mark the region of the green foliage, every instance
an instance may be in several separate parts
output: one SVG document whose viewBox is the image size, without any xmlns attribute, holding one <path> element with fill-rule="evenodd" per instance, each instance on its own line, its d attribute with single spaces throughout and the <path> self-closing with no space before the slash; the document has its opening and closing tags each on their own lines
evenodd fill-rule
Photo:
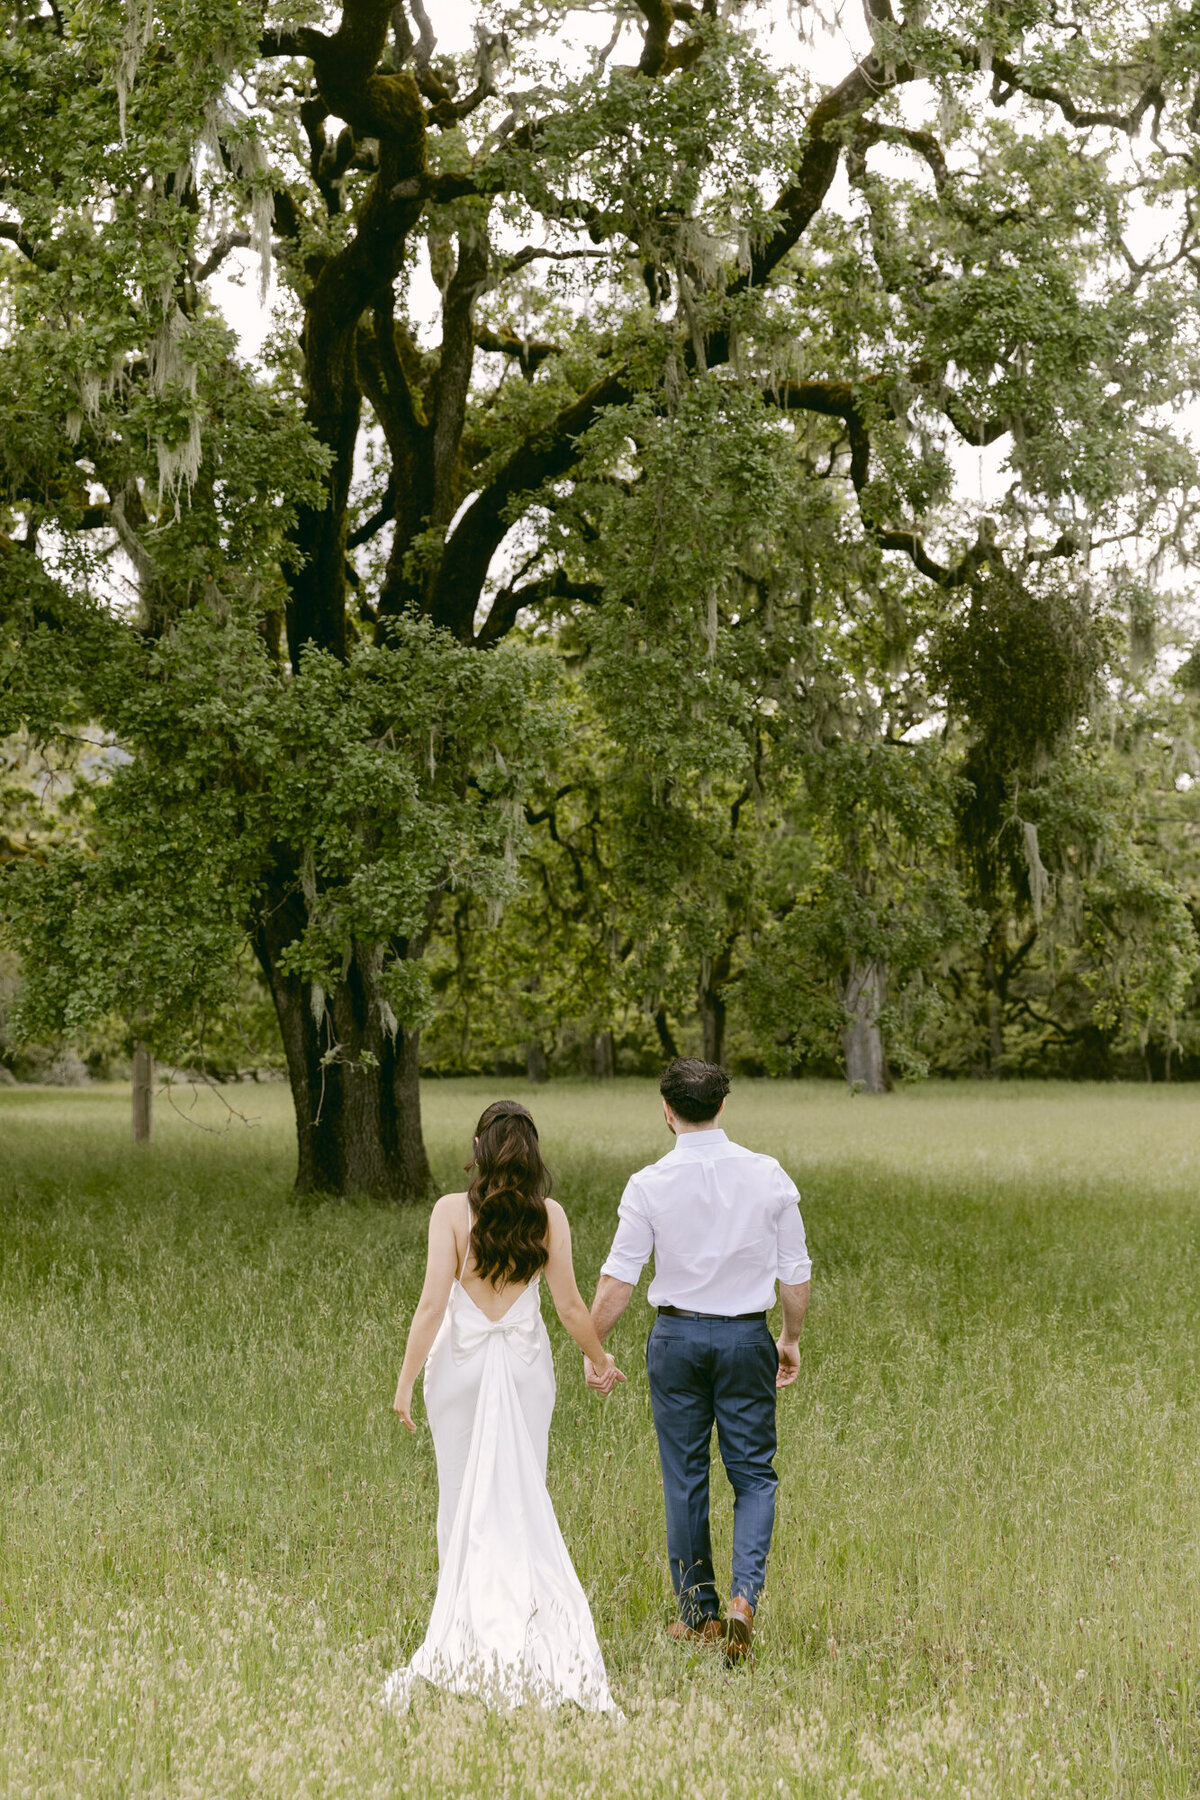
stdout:
<svg viewBox="0 0 1200 1800">
<path fill-rule="evenodd" d="M 281 845 L 297 867 L 308 916 L 290 951 L 290 962 L 315 984 L 332 988 L 353 943 L 379 944 L 382 989 L 398 1020 L 420 1017 L 425 995 L 403 966 L 403 941 L 425 930 L 431 889 L 460 889 L 500 900 L 513 886 L 522 787 L 555 733 L 552 669 L 545 656 L 515 644 L 481 659 L 420 621 L 399 622 L 382 650 L 362 645 L 344 665 L 313 650 L 294 679 L 281 673 L 250 619 L 200 606 L 154 644 L 146 644 L 119 718 L 138 750 L 93 783 L 87 841 L 56 848 L 15 868 L 7 888 L 10 932 L 28 970 L 19 1013 L 26 1030 L 79 1032 L 110 1011 L 133 1020 L 164 1054 L 180 1054 L 210 1015 L 230 1006 L 238 986 L 240 948 L 252 933 L 266 870 Z"/>
<path fill-rule="evenodd" d="M 1056 752 L 1064 748 L 1090 703 L 1094 701 L 1107 640 L 1102 624 L 1085 600 L 1053 575 L 1025 584 L 1002 572 L 989 571 L 974 583 L 964 610 L 944 622 L 934 636 L 930 661 L 934 683 L 945 693 L 952 716 L 965 723 L 968 742 L 958 826 L 974 889 L 984 904 L 994 903 L 1006 879 L 1024 899 L 1031 899 L 1029 855 L 1023 829 L 1028 819 L 1038 822 L 1038 781 Z"/>
<path fill-rule="evenodd" d="M 973 741 L 992 768 L 1012 781 L 1034 775 L 1068 737 L 1093 698 L 1106 647 L 1104 631 L 1082 597 L 1052 575 L 1025 584 L 996 571 L 987 571 L 973 584 L 964 610 L 946 620 L 935 640 L 932 662 L 935 683 L 945 694 L 953 717 L 967 722 Z"/>
<path fill-rule="evenodd" d="M 790 866 L 773 916 L 757 939 L 746 974 L 744 1002 L 771 1072 L 785 1072 L 804 1060 L 828 1058 L 844 1021 L 841 1002 L 850 965 L 875 961 L 889 972 L 890 1003 L 882 1018 L 891 1058 L 911 1074 L 928 1072 L 920 1041 L 941 996 L 928 977 L 945 945 L 971 941 L 980 926 L 963 899 L 953 866 L 954 806 L 960 785 L 940 745 L 844 741 L 828 746 L 809 763 L 796 822 L 810 834 L 809 862 L 801 880 Z"/>
</svg>

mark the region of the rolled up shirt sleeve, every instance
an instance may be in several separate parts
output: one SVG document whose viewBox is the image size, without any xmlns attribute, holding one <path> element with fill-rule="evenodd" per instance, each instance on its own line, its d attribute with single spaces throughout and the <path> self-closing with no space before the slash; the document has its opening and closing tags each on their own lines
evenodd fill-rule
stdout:
<svg viewBox="0 0 1200 1800">
<path fill-rule="evenodd" d="M 625 1188 L 619 1207 L 619 1224 L 608 1256 L 600 1273 L 635 1286 L 653 1250 L 653 1232 L 636 1184 L 632 1179 Z"/>
<path fill-rule="evenodd" d="M 778 1280 L 791 1285 L 798 1285 L 810 1280 L 812 1264 L 807 1249 L 805 1231 L 799 1207 L 799 1192 L 784 1170 L 780 1169 L 780 1207 L 777 1218 Z"/>
</svg>

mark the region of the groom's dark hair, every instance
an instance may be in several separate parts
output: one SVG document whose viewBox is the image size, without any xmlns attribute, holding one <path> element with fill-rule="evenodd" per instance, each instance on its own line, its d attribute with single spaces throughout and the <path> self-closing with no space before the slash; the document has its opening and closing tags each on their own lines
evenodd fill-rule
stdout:
<svg viewBox="0 0 1200 1800">
<path fill-rule="evenodd" d="M 730 1080 L 725 1070 L 718 1065 L 693 1058 L 676 1058 L 662 1073 L 659 1084 L 660 1092 L 674 1113 L 689 1123 L 700 1123 L 712 1119 L 719 1110 L 730 1088 Z"/>
</svg>

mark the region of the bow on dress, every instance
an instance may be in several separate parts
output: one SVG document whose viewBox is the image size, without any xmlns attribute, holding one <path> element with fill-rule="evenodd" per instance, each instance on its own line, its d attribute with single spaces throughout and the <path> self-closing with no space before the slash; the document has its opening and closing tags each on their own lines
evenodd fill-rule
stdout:
<svg viewBox="0 0 1200 1800">
<path fill-rule="evenodd" d="M 451 1342 L 452 1355 L 456 1363 L 462 1363 L 490 1339 L 503 1337 L 526 1363 L 532 1364 L 538 1355 L 540 1310 L 525 1305 L 524 1295 L 499 1320 L 490 1320 L 472 1302 L 473 1312 L 461 1314 L 455 1319 Z"/>
</svg>

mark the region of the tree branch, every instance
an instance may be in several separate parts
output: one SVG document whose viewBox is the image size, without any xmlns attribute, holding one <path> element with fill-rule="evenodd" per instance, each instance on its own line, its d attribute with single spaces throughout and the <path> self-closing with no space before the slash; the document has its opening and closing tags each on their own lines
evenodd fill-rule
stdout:
<svg viewBox="0 0 1200 1800">
<path fill-rule="evenodd" d="M 0 222 L 0 239 L 8 240 L 35 266 L 49 266 L 44 261 L 40 252 L 29 238 L 20 224 L 5 222 Z"/>
<path fill-rule="evenodd" d="M 493 554 L 511 526 L 510 503 L 519 495 L 532 492 L 570 467 L 577 456 L 577 442 L 605 407 L 624 403 L 630 392 L 627 375 L 621 370 L 608 373 L 560 411 L 551 425 L 514 451 L 487 487 L 480 490 L 465 509 L 446 542 L 434 597 L 433 618 L 465 639 L 470 632 L 476 606 Z"/>
<path fill-rule="evenodd" d="M 1092 109 L 1079 106 L 1064 89 L 1034 80 L 1005 58 L 994 56 L 992 60 L 992 99 L 994 104 L 1004 105 L 1013 92 L 1018 91 L 1033 99 L 1043 100 L 1057 107 L 1071 125 L 1082 128 L 1108 125 L 1133 137 L 1137 132 L 1148 109 L 1160 110 L 1166 104 L 1160 76 L 1150 77 L 1133 107 L 1123 113 L 1110 109 Z M 978 69 L 982 66 L 978 47 L 963 53 L 967 66 Z M 1007 84 L 1009 92 L 1005 94 L 1002 82 Z"/>
<path fill-rule="evenodd" d="M 455 478 L 475 347 L 473 307 L 487 277 L 488 243 L 484 233 L 465 229 L 459 232 L 457 266 L 446 290 L 443 305 L 442 347 L 432 435 L 433 491 L 430 525 L 435 528 L 447 525 L 456 507 Z"/>
<path fill-rule="evenodd" d="M 273 27 L 264 30 L 259 39 L 259 54 L 266 59 L 279 56 L 301 58 L 306 58 L 314 62 L 331 45 L 331 38 L 311 27 L 303 26 L 296 29 Z"/>
<path fill-rule="evenodd" d="M 484 101 L 496 95 L 495 83 L 489 77 L 480 80 L 472 90 L 461 100 L 454 100 L 448 97 L 439 99 L 429 108 L 428 121 L 444 129 L 450 128 L 475 111 Z"/>
<path fill-rule="evenodd" d="M 535 260 L 544 259 L 559 261 L 585 259 L 608 258 L 614 253 L 609 249 L 584 247 L 556 250 L 547 247 L 525 246 L 499 266 L 497 274 L 500 278 L 517 271 Z"/>
<path fill-rule="evenodd" d="M 858 114 L 894 88 L 917 79 L 918 71 L 909 61 L 886 65 L 873 50 L 812 110 L 804 132 L 796 171 L 792 182 L 779 193 L 772 210 L 780 222 L 763 245 L 751 253 L 750 268 L 729 287 L 732 294 L 763 283 L 797 242 L 824 202 L 836 173 L 841 150 L 840 124 Z M 728 357 L 727 343 L 715 341 L 705 349 L 709 366 Z"/>
<path fill-rule="evenodd" d="M 871 533 L 881 549 L 900 551 L 907 555 L 920 572 L 943 589 L 952 590 L 966 584 L 980 566 L 996 558 L 996 550 L 985 524 L 981 524 L 976 541 L 955 564 L 946 566 L 939 563 L 929 555 L 919 534 L 911 530 L 891 530 L 876 527 Z"/>
<path fill-rule="evenodd" d="M 648 76 L 655 76 L 663 72 L 667 61 L 670 34 L 674 18 L 672 0 L 635 0 L 647 23 L 642 52 L 638 65 L 639 73 Z"/>
<path fill-rule="evenodd" d="M 234 249 L 250 247 L 251 239 L 247 232 L 230 231 L 222 235 L 216 242 L 204 262 L 197 266 L 194 278 L 198 283 L 213 275 Z"/>
<path fill-rule="evenodd" d="M 475 346 L 486 352 L 505 355 L 517 360 L 527 380 L 547 358 L 562 354 L 562 347 L 551 342 L 522 340 L 511 332 L 497 331 L 487 327 L 475 327 Z"/>
<path fill-rule="evenodd" d="M 308 640 L 340 657 L 345 654 L 346 516 L 362 400 L 354 347 L 360 318 L 381 293 L 388 292 L 402 262 L 406 237 L 420 215 L 424 200 L 406 190 L 411 182 L 418 187 L 425 168 L 425 114 L 411 73 L 378 73 L 375 68 L 386 44 L 393 0 L 344 0 L 341 22 L 333 38 L 322 41 L 314 61 L 321 101 L 361 136 L 379 138 L 379 169 L 359 210 L 353 239 L 319 267 L 308 295 L 303 339 L 307 393 L 306 417 L 318 440 L 333 454 L 320 502 L 299 507 L 293 535 L 300 554 L 289 574 L 288 642 L 293 665 Z"/>
<path fill-rule="evenodd" d="M 305 56 L 312 62 L 320 94 L 329 111 L 346 122 L 360 137 L 410 136 L 416 123 L 424 130 L 424 116 L 412 76 L 406 72 L 384 72 L 376 68 L 386 46 L 394 0 L 343 0 L 342 18 L 332 37 L 306 26 L 293 30 L 272 27 L 261 35 L 258 48 L 263 56 Z"/>
<path fill-rule="evenodd" d="M 418 84 L 431 81 L 431 65 L 433 53 L 436 49 L 436 40 L 431 21 L 422 0 L 409 0 L 409 6 L 418 30 L 418 37 L 414 50 L 414 62 L 418 71 Z M 437 83 L 440 96 L 449 97 L 448 92 L 442 84 Z M 429 91 L 423 87 L 422 92 Z"/>
<path fill-rule="evenodd" d="M 371 540 L 394 518 L 396 503 L 395 481 L 394 475 L 389 477 L 380 505 L 374 513 L 347 537 L 347 549 L 354 549 Z"/>
<path fill-rule="evenodd" d="M 554 600 L 564 600 L 591 605 L 600 605 L 602 590 L 596 583 L 573 582 L 560 570 L 551 575 L 515 588 L 503 588 L 497 593 L 487 618 L 472 642 L 477 649 L 488 649 L 499 643 L 512 627 L 521 611 Z"/>
<path fill-rule="evenodd" d="M 378 357 L 382 391 L 389 405 L 379 407 L 374 389 L 369 393 L 393 450 L 397 424 L 406 435 L 417 436 L 428 431 L 428 424 L 418 412 L 408 374 L 397 341 L 399 335 L 393 311 L 393 297 L 390 290 L 377 300 L 373 315 L 374 343 Z M 405 340 L 410 359 L 415 361 L 415 349 Z M 359 362 L 363 362 L 363 340 L 359 336 Z"/>
<path fill-rule="evenodd" d="M 975 543 L 955 564 L 943 565 L 930 556 L 919 533 L 913 528 L 893 529 L 878 524 L 862 507 L 862 498 L 870 476 L 870 435 L 860 396 L 863 389 L 883 384 L 884 378 L 878 376 L 858 385 L 836 380 L 783 383 L 778 390 L 767 390 L 765 396 L 789 410 L 805 410 L 845 420 L 851 448 L 850 477 L 860 502 L 860 514 L 865 529 L 881 549 L 905 553 L 920 572 L 945 590 L 963 586 L 983 563 L 1001 561 L 1001 554 L 995 542 L 993 522 L 987 518 L 981 521 Z M 1033 553 L 1036 560 L 1076 554 L 1078 543 L 1065 532 L 1049 550 Z"/>
<path fill-rule="evenodd" d="M 856 126 L 854 135 L 856 142 L 865 148 L 880 142 L 906 146 L 924 159 L 933 174 L 935 185 L 940 194 L 950 179 L 950 173 L 940 144 L 932 133 L 891 125 L 881 124 L 873 120 L 863 119 Z"/>
</svg>

